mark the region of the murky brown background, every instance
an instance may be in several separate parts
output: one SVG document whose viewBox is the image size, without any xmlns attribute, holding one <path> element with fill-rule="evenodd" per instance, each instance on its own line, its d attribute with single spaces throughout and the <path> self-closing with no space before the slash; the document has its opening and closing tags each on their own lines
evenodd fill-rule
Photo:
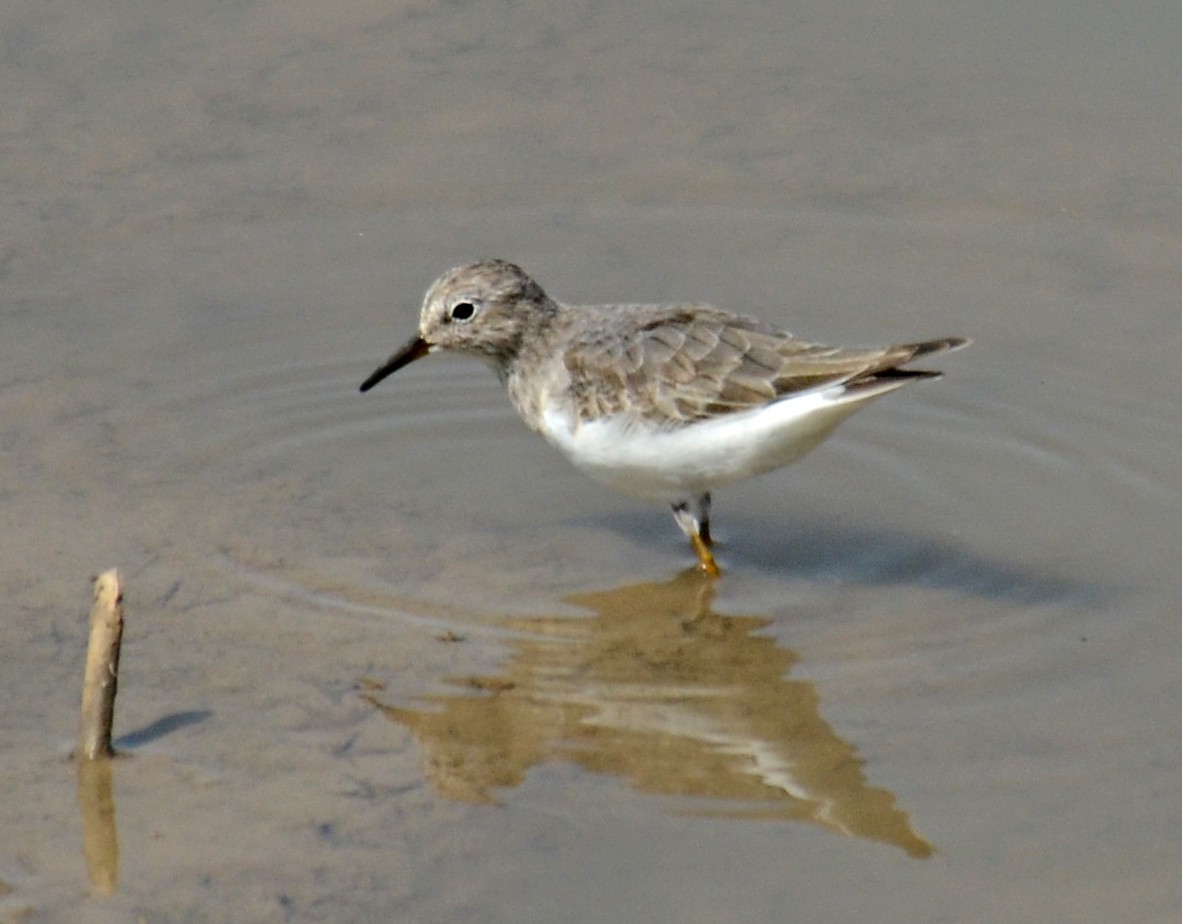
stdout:
<svg viewBox="0 0 1182 924">
<path fill-rule="evenodd" d="M 0 588 L 0 921 L 580 921 L 1171 922 L 1182 913 L 1179 667 L 1182 288 L 1182 9 L 1175 4 L 966 2 L 726 4 L 146 2 L 9 4 L 0 14 Z M 422 363 L 362 398 L 356 384 L 412 331 L 424 287 L 450 265 L 484 255 L 517 259 L 563 301 L 702 299 L 763 316 L 812 339 L 861 344 L 965 333 L 975 346 L 942 362 L 948 377 L 876 404 L 806 462 L 715 496 L 724 578 L 713 588 L 682 572 L 691 556 L 668 515 L 592 485 L 523 428 L 485 367 L 446 358 Z M 114 845 L 87 860 L 71 748 L 80 688 L 89 576 L 113 564 L 129 584 L 117 743 L 133 755 L 112 768 Z"/>
</svg>

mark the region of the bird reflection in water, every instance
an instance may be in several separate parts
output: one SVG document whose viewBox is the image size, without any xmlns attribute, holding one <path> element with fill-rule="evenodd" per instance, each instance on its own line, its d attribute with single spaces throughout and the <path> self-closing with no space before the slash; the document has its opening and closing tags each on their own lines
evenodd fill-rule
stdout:
<svg viewBox="0 0 1182 924">
<path fill-rule="evenodd" d="M 917 859 L 931 856 L 932 846 L 915 832 L 891 792 L 868 785 L 857 752 L 821 718 L 815 684 L 786 677 L 798 657 L 761 632 L 772 623 L 768 617 L 721 615 L 713 609 L 714 583 L 689 570 L 668 581 L 571 596 L 564 602 L 589 611 L 592 617 L 526 616 L 498 620 L 512 634 L 507 664 L 498 676 L 451 678 L 457 694 L 426 698 L 423 710 L 381 703 L 373 692 L 364 695 L 390 718 L 410 729 L 424 748 L 427 774 L 440 795 L 465 802 L 493 803 L 496 792 L 519 785 L 533 766 L 556 760 L 571 762 L 592 772 L 622 777 L 641 792 L 693 799 L 688 812 L 723 817 L 805 821 L 844 835 L 895 845 Z"/>
</svg>

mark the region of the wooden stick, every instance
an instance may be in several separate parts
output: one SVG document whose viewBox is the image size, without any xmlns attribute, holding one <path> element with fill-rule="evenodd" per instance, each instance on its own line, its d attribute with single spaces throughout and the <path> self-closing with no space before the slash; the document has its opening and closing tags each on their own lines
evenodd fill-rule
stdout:
<svg viewBox="0 0 1182 924">
<path fill-rule="evenodd" d="M 123 591 L 121 577 L 115 568 L 99 575 L 95 580 L 90 620 L 89 642 L 84 677 L 78 743 L 76 755 L 79 759 L 90 760 L 112 757 L 114 753 L 111 743 L 113 716 L 123 624 Z"/>
</svg>

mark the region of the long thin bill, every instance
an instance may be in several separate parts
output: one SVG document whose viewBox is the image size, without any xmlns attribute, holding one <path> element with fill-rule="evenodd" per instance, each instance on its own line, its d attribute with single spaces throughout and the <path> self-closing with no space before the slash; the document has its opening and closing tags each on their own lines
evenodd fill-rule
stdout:
<svg viewBox="0 0 1182 924">
<path fill-rule="evenodd" d="M 360 385 L 360 391 L 364 393 L 395 372 L 407 365 L 427 355 L 430 351 L 430 345 L 420 337 L 416 336 L 393 354 Z"/>
</svg>

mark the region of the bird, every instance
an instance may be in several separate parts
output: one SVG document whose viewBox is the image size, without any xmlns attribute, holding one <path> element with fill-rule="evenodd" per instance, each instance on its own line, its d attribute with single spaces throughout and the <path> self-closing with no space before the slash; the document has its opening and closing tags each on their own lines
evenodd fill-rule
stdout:
<svg viewBox="0 0 1182 924">
<path fill-rule="evenodd" d="M 915 359 L 966 347 L 967 337 L 947 337 L 878 348 L 837 348 L 802 340 L 754 318 L 702 303 L 568 305 L 555 301 L 516 263 L 490 258 L 451 269 L 426 291 L 416 333 L 359 385 L 364 393 L 397 371 L 435 352 L 449 352 L 481 358 L 494 370 L 523 421 L 592 478 L 628 494 L 668 504 L 697 557 L 697 569 L 712 578 L 720 575 L 709 524 L 712 494 L 717 488 L 793 463 L 822 443 L 843 420 L 873 401 L 909 383 L 940 377 L 939 371 L 906 368 Z"/>
</svg>

